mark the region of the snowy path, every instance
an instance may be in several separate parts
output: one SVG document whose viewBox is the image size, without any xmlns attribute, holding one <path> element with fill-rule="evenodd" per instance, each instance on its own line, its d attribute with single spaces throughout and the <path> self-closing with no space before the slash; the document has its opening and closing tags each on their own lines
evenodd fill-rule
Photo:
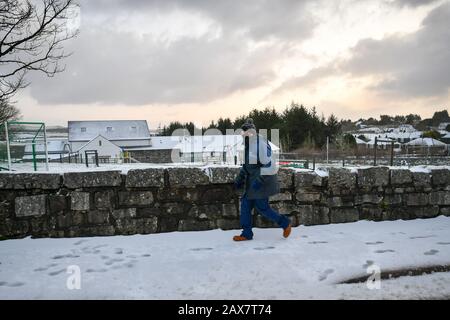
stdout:
<svg viewBox="0 0 450 320">
<path fill-rule="evenodd" d="M 346 279 L 366 275 L 367 267 L 374 264 L 385 270 L 434 265 L 450 265 L 450 217 L 439 217 L 431 219 L 387 222 L 362 222 L 294 228 L 291 237 L 287 239 L 281 238 L 281 229 L 254 229 L 255 237 L 253 241 L 237 243 L 230 241 L 236 231 L 175 232 L 162 234 L 106 237 L 59 239 L 28 239 L 0 241 L 0 299 L 20 298 L 33 299 L 101 299 L 105 298 L 158 299 L 302 299 L 315 298 L 324 299 L 435 298 L 450 297 L 450 273 L 437 273 L 421 276 L 382 280 L 380 290 L 369 290 L 365 283 L 355 284 L 335 284 Z M 81 270 L 81 290 L 69 290 L 66 286 L 69 265 L 78 265 Z"/>
</svg>

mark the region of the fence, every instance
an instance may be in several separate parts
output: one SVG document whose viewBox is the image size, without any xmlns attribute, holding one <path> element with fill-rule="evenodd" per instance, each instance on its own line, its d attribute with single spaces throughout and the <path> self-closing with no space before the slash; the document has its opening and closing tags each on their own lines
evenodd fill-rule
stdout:
<svg viewBox="0 0 450 320">
<path fill-rule="evenodd" d="M 442 147 L 406 147 L 396 148 L 395 143 L 389 140 L 388 142 L 380 139 L 376 139 L 375 145 L 369 148 L 365 147 L 360 147 L 353 149 L 341 150 L 333 148 L 328 151 L 324 148 L 322 149 L 300 149 L 295 152 L 285 153 L 280 153 L 280 165 L 310 169 L 315 169 L 317 165 L 324 166 L 372 166 L 377 165 L 400 166 L 433 165 L 450 165 L 450 158 L 448 146 Z"/>
</svg>

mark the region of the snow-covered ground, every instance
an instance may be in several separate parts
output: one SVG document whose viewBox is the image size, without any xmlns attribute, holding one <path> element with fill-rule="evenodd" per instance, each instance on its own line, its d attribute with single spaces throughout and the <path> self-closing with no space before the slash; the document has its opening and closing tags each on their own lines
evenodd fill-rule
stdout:
<svg viewBox="0 0 450 320">
<path fill-rule="evenodd" d="M 55 173 L 74 172 L 97 171 L 119 170 L 124 174 L 133 169 L 158 168 L 183 167 L 197 167 L 206 171 L 212 167 L 239 167 L 239 165 L 225 164 L 215 164 L 193 163 L 186 162 L 186 163 L 155 164 L 151 163 L 135 163 L 113 164 L 101 164 L 97 167 L 91 163 L 87 168 L 85 164 L 65 163 L 49 163 L 49 170 L 45 171 L 45 164 L 41 163 L 38 166 L 38 173 Z M 430 173 L 432 169 L 450 169 L 450 165 L 444 166 L 421 165 L 419 166 L 386 166 L 392 169 L 408 169 L 415 172 L 423 172 Z M 319 175 L 323 177 L 328 176 L 328 169 L 331 167 L 343 168 L 341 164 L 317 164 L 314 171 Z M 26 172 L 30 173 L 35 172 L 31 163 L 27 164 L 21 163 L 23 164 L 15 164 L 13 167 L 15 171 L 11 171 L 11 173 L 18 173 Z M 352 166 L 348 165 L 344 167 L 356 173 L 358 169 L 373 167 L 369 165 L 357 166 Z M 312 169 L 290 168 L 299 172 L 312 172 Z M 0 174 L 5 173 L 10 173 L 9 171 L 0 171 Z"/>
<path fill-rule="evenodd" d="M 281 229 L 254 229 L 255 238 L 251 241 L 237 243 L 230 240 L 237 231 L 225 231 L 179 232 L 145 235 L 61 239 L 29 239 L 0 241 L 0 299 L 123 299 L 349 299 L 450 298 L 450 273 L 436 273 L 428 275 L 381 280 L 381 289 L 369 289 L 365 283 L 351 284 L 336 284 L 347 279 L 367 275 L 367 267 L 379 266 L 380 271 L 436 265 L 450 265 L 450 217 L 440 216 L 432 219 L 419 219 L 408 221 L 379 222 L 361 221 L 353 223 L 315 226 L 294 228 L 288 240 L 281 237 Z M 67 279 L 73 275 L 67 272 L 77 265 L 81 272 L 81 288 L 72 290 L 67 289 Z"/>
<path fill-rule="evenodd" d="M 137 163 L 115 164 L 101 164 L 97 167 L 91 163 L 87 168 L 85 164 L 77 163 L 79 164 L 71 163 L 49 163 L 49 170 L 45 171 L 45 164 L 39 164 L 37 172 L 39 173 L 58 173 L 62 174 L 66 172 L 75 172 L 98 171 L 103 171 L 118 170 L 125 174 L 132 169 L 160 168 L 181 167 L 187 168 L 194 167 L 198 167 L 205 170 L 212 167 L 239 167 L 234 165 L 228 164 L 221 165 L 217 164 L 189 163 L 154 164 L 152 163 Z M 30 173 L 36 172 L 33 169 L 32 165 L 25 164 L 21 164 L 22 166 L 18 165 L 12 166 L 16 171 L 0 171 L 0 174 L 5 173 L 21 173 L 25 172 Z"/>
</svg>

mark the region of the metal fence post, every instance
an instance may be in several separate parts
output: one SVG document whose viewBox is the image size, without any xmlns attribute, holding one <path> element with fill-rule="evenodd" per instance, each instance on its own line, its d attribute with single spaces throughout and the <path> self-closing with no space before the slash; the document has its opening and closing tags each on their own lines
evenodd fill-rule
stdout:
<svg viewBox="0 0 450 320">
<path fill-rule="evenodd" d="M 377 160 L 377 139 L 378 141 L 377 137 L 375 137 L 374 150 L 374 164 L 372 165 L 376 166 Z"/>
<path fill-rule="evenodd" d="M 390 165 L 393 166 L 394 150 L 394 141 L 392 141 L 391 144 L 391 154 Z"/>
</svg>

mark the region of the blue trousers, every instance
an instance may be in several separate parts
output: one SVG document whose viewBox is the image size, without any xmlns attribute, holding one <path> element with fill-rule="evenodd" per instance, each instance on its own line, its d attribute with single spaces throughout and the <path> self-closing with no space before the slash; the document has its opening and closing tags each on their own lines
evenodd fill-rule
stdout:
<svg viewBox="0 0 450 320">
<path fill-rule="evenodd" d="M 278 224 L 282 229 L 286 228 L 290 224 L 290 220 L 285 216 L 280 214 L 272 209 L 269 205 L 268 198 L 260 199 L 249 200 L 245 194 L 244 195 L 241 200 L 241 204 L 240 223 L 243 230 L 241 235 L 249 239 L 253 239 L 252 224 L 252 217 L 251 213 L 253 208 L 256 208 L 257 211 L 265 217 L 274 222 Z"/>
</svg>

